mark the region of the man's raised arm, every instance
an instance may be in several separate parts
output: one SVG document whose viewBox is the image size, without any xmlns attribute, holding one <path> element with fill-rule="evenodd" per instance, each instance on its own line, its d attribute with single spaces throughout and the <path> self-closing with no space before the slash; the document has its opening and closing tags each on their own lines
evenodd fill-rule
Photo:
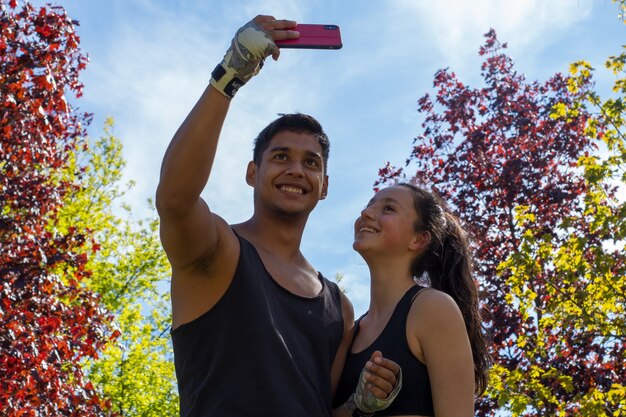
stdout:
<svg viewBox="0 0 626 417">
<path fill-rule="evenodd" d="M 295 21 L 277 20 L 270 16 L 258 16 L 238 30 L 223 60 L 211 74 L 211 82 L 174 136 L 164 156 L 156 199 L 156 204 L 161 220 L 161 238 L 163 246 L 174 269 L 183 269 L 202 259 L 209 258 L 218 247 L 222 230 L 227 230 L 225 222 L 211 213 L 207 205 L 200 197 L 211 172 L 221 130 L 232 98 L 240 87 L 259 72 L 267 55 L 277 59 L 280 52 L 273 41 L 280 39 L 296 38 L 298 33 L 288 29 L 295 27 Z"/>
</svg>

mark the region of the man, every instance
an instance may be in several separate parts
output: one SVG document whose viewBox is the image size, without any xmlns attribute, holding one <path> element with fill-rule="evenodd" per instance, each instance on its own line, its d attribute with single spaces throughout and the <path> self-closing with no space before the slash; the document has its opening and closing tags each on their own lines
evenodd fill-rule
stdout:
<svg viewBox="0 0 626 417">
<path fill-rule="evenodd" d="M 262 131 L 256 141 L 253 161 L 247 165 L 246 180 L 254 189 L 254 213 L 248 221 L 231 226 L 210 210 L 200 195 L 209 178 L 221 130 L 232 98 L 239 88 L 258 72 L 266 56 L 278 59 L 279 51 L 273 41 L 298 37 L 293 21 L 277 20 L 270 16 L 258 16 L 238 31 L 221 64 L 213 71 L 210 84 L 176 133 L 164 157 L 156 201 L 161 221 L 161 240 L 172 267 L 173 342 L 182 416 L 328 416 L 331 412 L 331 401 L 351 339 L 354 309 L 336 285 L 323 277 L 310 265 L 300 251 L 301 238 L 309 214 L 326 195 L 328 186 L 327 172 L 328 140 L 319 123 L 311 117 L 299 114 L 282 116 Z M 370 390 L 378 397 L 384 398 L 393 387 L 398 366 L 377 356 L 369 369 Z M 357 388 L 364 393 L 365 382 Z"/>
</svg>

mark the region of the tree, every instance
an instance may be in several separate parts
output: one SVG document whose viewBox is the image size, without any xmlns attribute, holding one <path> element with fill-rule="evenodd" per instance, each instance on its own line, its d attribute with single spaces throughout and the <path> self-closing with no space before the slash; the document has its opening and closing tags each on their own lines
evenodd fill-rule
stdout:
<svg viewBox="0 0 626 417">
<path fill-rule="evenodd" d="M 0 131 L 3 139 L 0 149 L 0 408 L 5 414 L 15 416 L 59 415 L 107 416 L 108 404 L 97 393 L 86 377 L 80 363 L 86 358 L 94 358 L 108 340 L 110 333 L 110 316 L 95 294 L 82 283 L 92 273 L 86 267 L 88 249 L 94 245 L 89 235 L 75 228 L 57 229 L 59 211 L 64 197 L 79 189 L 80 185 L 59 177 L 58 172 L 63 169 L 90 119 L 89 115 L 79 113 L 68 101 L 68 95 L 80 96 L 82 89 L 78 76 L 88 60 L 79 47 L 74 24 L 60 7 L 47 6 L 36 9 L 27 2 L 19 10 L 15 1 L 0 3 Z"/>
<path fill-rule="evenodd" d="M 621 54 L 609 57 L 604 66 L 616 76 L 613 88 L 614 97 L 604 100 L 593 90 L 586 91 L 580 102 L 560 113 L 559 117 L 566 118 L 582 109 L 592 115 L 587 124 L 586 135 L 600 143 L 603 152 L 579 159 L 579 164 L 583 170 L 587 187 L 583 204 L 584 210 L 581 216 L 564 220 L 559 229 L 567 238 L 567 246 L 542 242 L 534 247 L 545 246 L 539 253 L 554 255 L 545 259 L 559 270 L 562 280 L 553 286 L 551 305 L 551 317 L 547 317 L 546 324 L 552 328 L 554 322 L 572 321 L 575 333 L 594 341 L 598 357 L 592 361 L 602 364 L 601 369 L 590 375 L 591 385 L 585 390 L 579 391 L 572 401 L 565 406 L 572 415 L 593 416 L 626 415 L 626 218 L 626 202 L 623 195 L 626 179 L 626 46 Z M 578 93 L 580 85 L 588 83 L 594 70 L 587 61 L 579 61 L 571 65 L 569 90 Z M 623 20 L 624 1 L 613 1 L 619 3 Z M 515 262 L 510 262 L 511 267 L 516 268 Z M 622 198 L 618 197 L 621 188 Z"/>
<path fill-rule="evenodd" d="M 153 207 L 149 219 L 134 220 L 130 206 L 119 204 L 126 191 L 132 190 L 132 182 L 125 187 L 120 186 L 124 164 L 121 142 L 112 134 L 113 122 L 111 118 L 105 123 L 104 135 L 95 141 L 85 140 L 85 145 L 72 155 L 69 169 L 65 171 L 67 181 L 75 181 L 75 173 L 81 171 L 81 189 L 66 196 L 59 214 L 58 228 L 65 230 L 71 227 L 89 231 L 97 245 L 90 254 L 85 267 L 93 273 L 83 281 L 87 287 L 101 295 L 102 304 L 114 315 L 113 322 L 118 328 L 118 338 L 104 347 L 98 358 L 86 361 L 84 366 L 95 388 L 111 401 L 111 410 L 122 416 L 160 417 L 178 415 L 178 400 L 168 331 L 171 321 L 169 299 L 162 283 L 169 282 L 170 268 L 158 237 L 158 220 Z"/>
<path fill-rule="evenodd" d="M 508 410 L 515 416 L 619 415 L 610 413 L 624 412 L 624 342 L 624 315 L 625 299 L 623 240 L 625 208 L 615 204 L 615 188 L 609 186 L 615 170 L 598 160 L 598 137 L 615 145 L 623 167 L 623 134 L 612 134 L 606 119 L 594 116 L 587 102 L 593 95 L 592 77 L 557 74 L 544 83 L 528 82 L 514 68 L 512 60 L 502 52 L 507 46 L 500 43 L 491 29 L 479 54 L 486 57 L 481 69 L 486 86 L 476 89 L 465 86 L 447 69 L 438 71 L 435 76 L 436 101 L 426 95 L 419 100 L 419 112 L 423 114 L 422 133 L 416 138 L 405 168 L 398 169 L 390 165 L 381 169 L 378 184 L 403 178 L 431 184 L 448 201 L 475 235 L 476 270 L 490 315 L 486 321 L 493 338 L 493 354 L 496 360 L 488 392 L 478 405 L 480 415 L 498 415 L 498 409 Z"/>
</svg>

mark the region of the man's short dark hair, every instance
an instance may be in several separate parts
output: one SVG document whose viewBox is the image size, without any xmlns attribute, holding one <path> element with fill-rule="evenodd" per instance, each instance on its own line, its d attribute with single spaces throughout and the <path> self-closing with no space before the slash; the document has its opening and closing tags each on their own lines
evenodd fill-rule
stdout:
<svg viewBox="0 0 626 417">
<path fill-rule="evenodd" d="M 297 133 L 308 133 L 316 137 L 322 149 L 322 156 L 325 174 L 327 171 L 327 163 L 329 155 L 330 144 L 329 140 L 320 123 L 312 116 L 300 113 L 292 114 L 281 114 L 280 117 L 272 122 L 260 132 L 254 142 L 253 160 L 256 165 L 260 165 L 263 152 L 267 149 L 272 138 L 281 131 L 289 131 Z"/>
</svg>

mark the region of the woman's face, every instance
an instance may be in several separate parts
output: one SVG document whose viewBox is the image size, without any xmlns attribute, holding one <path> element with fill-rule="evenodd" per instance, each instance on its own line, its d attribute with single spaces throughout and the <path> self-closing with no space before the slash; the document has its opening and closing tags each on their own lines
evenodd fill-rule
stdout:
<svg viewBox="0 0 626 417">
<path fill-rule="evenodd" d="M 393 186 L 379 191 L 369 202 L 355 222 L 355 234 L 353 247 L 358 253 L 371 252 L 393 252 L 410 250 L 421 232 L 415 232 L 415 224 L 418 217 L 414 207 L 413 191 L 406 187 L 398 186 Z"/>
</svg>

